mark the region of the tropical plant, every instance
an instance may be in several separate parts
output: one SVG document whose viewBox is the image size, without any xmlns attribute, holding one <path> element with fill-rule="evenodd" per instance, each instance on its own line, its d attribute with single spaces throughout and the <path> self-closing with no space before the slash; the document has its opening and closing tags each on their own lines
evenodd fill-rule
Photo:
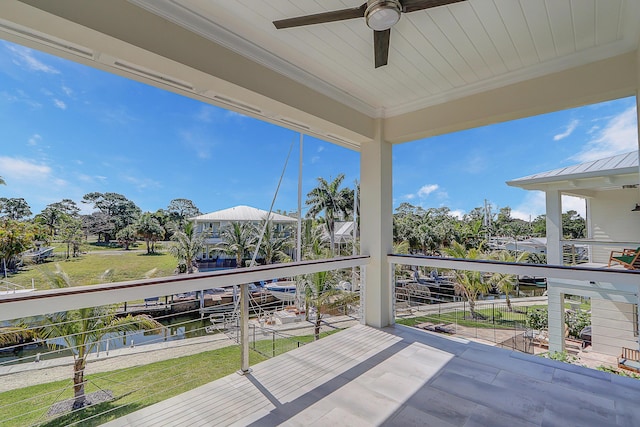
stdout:
<svg viewBox="0 0 640 427">
<path fill-rule="evenodd" d="M 488 283 L 493 286 L 500 292 L 505 294 L 505 297 L 508 311 L 512 311 L 510 296 L 510 294 L 514 289 L 518 279 L 516 275 L 503 273 L 493 273 L 488 280 Z M 529 256 L 529 252 L 522 252 L 516 256 L 509 251 L 503 250 L 491 254 L 491 258 L 502 262 L 526 263 Z"/>
<path fill-rule="evenodd" d="M 222 241 L 216 247 L 223 252 L 229 255 L 235 256 L 238 269 L 242 266 L 243 259 L 247 257 L 250 251 L 254 248 L 257 241 L 256 236 L 257 233 L 255 227 L 251 224 L 247 222 L 232 222 L 230 225 L 222 229 L 220 237 Z"/>
<path fill-rule="evenodd" d="M 583 329 L 591 324 L 591 316 L 589 312 L 579 309 L 575 311 L 568 310 L 565 315 L 565 321 L 568 331 L 569 335 L 576 338 L 580 338 L 580 333 Z"/>
<path fill-rule="evenodd" d="M 119 243 L 123 246 L 125 250 L 130 250 L 130 245 L 136 242 L 137 235 L 137 231 L 135 225 L 129 225 L 117 231 L 116 237 Z"/>
<path fill-rule="evenodd" d="M 21 342 L 25 342 L 30 340 L 34 338 L 33 332 L 25 329 L 21 327 L 9 326 L 0 327 L 0 346 L 10 346 Z"/>
<path fill-rule="evenodd" d="M 280 235 L 276 232 L 275 227 L 272 221 L 267 221 L 263 220 L 259 227 L 259 230 L 264 230 L 263 238 L 260 244 L 260 251 L 264 258 L 265 264 L 270 264 L 287 259 L 288 257 L 286 251 L 292 247 L 292 240 L 290 236 Z"/>
<path fill-rule="evenodd" d="M 66 258 L 69 259 L 72 253 L 75 258 L 79 253 L 81 244 L 82 244 L 83 235 L 82 228 L 82 221 L 78 218 L 73 217 L 63 213 L 58 224 L 58 233 L 62 242 L 67 243 L 66 254 Z"/>
<path fill-rule="evenodd" d="M 79 209 L 74 201 L 70 199 L 64 199 L 61 201 L 47 205 L 43 211 L 36 215 L 35 220 L 36 222 L 48 227 L 50 232 L 50 238 L 53 239 L 61 222 L 67 217 L 77 218 L 80 210 Z"/>
<path fill-rule="evenodd" d="M 0 176 L 0 185 L 6 185 L 6 181 L 4 180 L 2 176 Z"/>
<path fill-rule="evenodd" d="M 320 339 L 320 334 L 323 316 L 334 310 L 347 304 L 355 302 L 358 298 L 358 293 L 346 292 L 335 288 L 336 278 L 332 272 L 322 271 L 306 275 L 302 283 L 303 295 L 307 315 L 309 307 L 315 307 L 314 332 L 314 340 Z"/>
<path fill-rule="evenodd" d="M 334 256 L 335 252 L 335 221 L 344 217 L 346 213 L 353 209 L 353 191 L 347 188 L 339 189 L 344 179 L 344 174 L 339 174 L 333 181 L 329 182 L 321 177 L 317 177 L 319 185 L 308 193 L 306 204 L 309 206 L 308 215 L 314 218 L 324 211 L 324 221 L 329 235 L 331 255 Z"/>
<path fill-rule="evenodd" d="M 176 224 L 179 229 L 184 229 L 184 227 L 189 218 L 196 216 L 201 215 L 201 212 L 190 199 L 179 198 L 171 200 L 167 208 L 167 210 L 170 220 Z"/>
<path fill-rule="evenodd" d="M 176 231 L 172 237 L 173 244 L 169 247 L 169 251 L 173 256 L 177 258 L 180 263 L 184 262 L 186 273 L 188 274 L 193 273 L 193 262 L 204 247 L 204 239 L 202 235 L 195 232 L 195 229 L 193 223 L 189 222 L 185 224 L 184 231 Z"/>
<path fill-rule="evenodd" d="M 162 239 L 164 235 L 164 230 L 160 223 L 152 213 L 147 212 L 142 214 L 134 226 L 138 236 L 142 237 L 145 241 L 147 249 L 147 254 L 155 253 L 155 242 Z"/>
<path fill-rule="evenodd" d="M 103 213 L 107 222 L 110 224 L 110 228 L 102 230 L 105 240 L 108 243 L 121 230 L 127 226 L 135 223 L 141 212 L 140 208 L 132 201 L 120 194 L 108 192 L 106 193 L 93 192 L 84 195 L 82 202 L 93 205 L 93 207 Z"/>
<path fill-rule="evenodd" d="M 526 324 L 528 328 L 538 330 L 544 330 L 548 328 L 548 309 L 545 307 L 541 307 L 527 312 Z"/>
<path fill-rule="evenodd" d="M 30 207 L 24 198 L 0 198 L 0 214 L 9 219 L 16 220 L 22 220 L 27 218 L 31 216 L 32 214 Z"/>
<path fill-rule="evenodd" d="M 483 279 L 481 272 L 477 271 L 455 270 L 454 290 L 457 295 L 461 295 L 468 302 L 471 315 L 474 319 L 483 317 L 475 311 L 475 305 L 478 298 L 482 293 L 488 292 L 490 288 L 490 284 Z M 451 257 L 463 259 L 479 259 L 481 254 L 479 250 L 474 248 L 466 250 L 465 246 L 457 242 L 453 242 L 452 246 L 444 250 Z"/>
<path fill-rule="evenodd" d="M 88 355 L 98 346 L 105 335 L 112 333 L 160 329 L 163 325 L 151 318 L 143 315 L 134 316 L 130 315 L 116 317 L 115 306 L 102 306 L 55 313 L 41 318 L 35 326 L 21 325 L 25 328 L 28 328 L 39 338 L 47 341 L 51 346 L 54 341 L 62 340 L 74 358 L 73 380 L 74 396 L 73 409 L 82 408 L 86 403 L 84 374 Z M 58 267 L 55 272 L 46 273 L 49 285 L 53 288 L 65 288 L 71 286 L 71 279 Z"/>
<path fill-rule="evenodd" d="M 15 269 L 18 258 L 18 255 L 30 248 L 33 242 L 38 236 L 42 235 L 44 230 L 38 225 L 9 219 L 0 219 L 0 258 L 3 262 L 3 267 L 10 269 Z"/>
</svg>

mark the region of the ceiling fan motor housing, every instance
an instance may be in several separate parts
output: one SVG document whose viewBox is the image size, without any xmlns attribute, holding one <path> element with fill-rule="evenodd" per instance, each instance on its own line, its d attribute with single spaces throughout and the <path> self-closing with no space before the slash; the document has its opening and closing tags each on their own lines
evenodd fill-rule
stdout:
<svg viewBox="0 0 640 427">
<path fill-rule="evenodd" d="M 367 25 L 372 29 L 376 31 L 384 31 L 390 28 L 398 22 L 400 18 L 402 10 L 402 7 L 399 0 L 368 0 L 365 12 L 365 17 Z"/>
</svg>

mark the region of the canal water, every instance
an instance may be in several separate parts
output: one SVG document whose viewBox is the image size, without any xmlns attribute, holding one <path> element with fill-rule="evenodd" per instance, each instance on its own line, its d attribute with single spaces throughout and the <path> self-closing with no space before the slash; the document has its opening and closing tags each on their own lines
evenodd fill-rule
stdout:
<svg viewBox="0 0 640 427">
<path fill-rule="evenodd" d="M 185 315 L 177 316 L 165 319 L 157 319 L 166 327 L 159 331 L 141 331 L 122 333 L 113 333 L 103 336 L 99 345 L 99 351 L 105 352 L 108 345 L 109 350 L 131 346 L 140 346 L 167 341 L 173 341 L 208 335 L 206 327 L 212 325 L 208 318 L 202 319 L 198 314 L 193 316 Z M 46 341 L 50 345 L 29 343 L 22 349 L 0 349 L 0 366 L 19 363 L 33 363 L 38 356 L 40 360 L 71 356 L 71 352 L 61 338 Z"/>
</svg>

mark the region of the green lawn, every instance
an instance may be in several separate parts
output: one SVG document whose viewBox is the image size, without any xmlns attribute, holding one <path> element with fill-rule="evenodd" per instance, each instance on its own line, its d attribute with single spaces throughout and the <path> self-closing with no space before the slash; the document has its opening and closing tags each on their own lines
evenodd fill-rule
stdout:
<svg viewBox="0 0 640 427">
<path fill-rule="evenodd" d="M 0 393 L 0 423 L 3 427 L 39 424 L 46 426 L 59 426 L 81 421 L 83 426 L 95 426 L 192 389 L 235 372 L 240 368 L 240 348 L 236 345 L 197 354 L 125 369 L 90 375 L 90 365 L 85 377 L 87 381 L 86 392 L 91 393 L 101 389 L 111 391 L 116 400 L 86 408 L 82 411 L 53 419 L 45 415 L 52 404 L 73 397 L 72 380 L 58 381 Z M 308 343 L 314 340 L 313 334 L 282 339 L 259 341 L 255 344 L 263 351 L 277 356 L 298 347 L 304 343 Z M 254 365 L 268 358 L 253 350 L 250 354 L 250 364 Z M 339 329 L 321 333 L 322 337 L 339 332 Z"/>
<path fill-rule="evenodd" d="M 104 251 L 92 251 L 79 257 L 66 260 L 57 257 L 55 261 L 51 261 L 41 264 L 28 266 L 16 274 L 10 275 L 6 280 L 23 286 L 30 287 L 33 278 L 37 289 L 47 289 L 46 281 L 43 272 L 47 270 L 54 271 L 57 263 L 68 274 L 75 285 L 84 285 L 140 279 L 148 277 L 160 277 L 172 275 L 177 263 L 176 259 L 165 252 L 153 255 L 148 255 L 144 252 L 135 252 L 114 248 L 110 248 L 108 252 Z"/>
<path fill-rule="evenodd" d="M 83 427 L 98 425 L 233 373 L 239 369 L 240 353 L 238 345 L 184 357 L 153 363 L 148 365 L 97 374 L 88 375 L 87 394 L 99 389 L 110 390 L 117 400 L 92 406 L 80 412 L 52 419 L 45 415 L 52 403 L 73 397 L 71 379 L 18 389 L 0 394 L 0 412 L 2 420 L 1 426 L 21 426 L 39 423 L 48 426 L 56 426 L 65 425 L 94 416 L 96 417 L 82 422 Z M 250 352 L 250 361 L 252 365 L 267 359 L 255 352 Z M 108 411 L 105 415 L 97 415 Z M 63 393 L 59 391 L 66 387 Z"/>
<path fill-rule="evenodd" d="M 518 325 L 524 325 L 526 322 L 526 313 L 518 311 L 508 312 L 490 308 L 476 309 L 475 311 L 486 318 L 483 320 L 474 320 L 468 310 L 466 311 L 459 310 L 455 312 L 436 313 L 429 315 L 411 318 L 404 318 L 396 319 L 396 322 L 408 326 L 413 326 L 417 324 L 426 322 L 437 323 L 456 323 L 461 326 L 483 328 L 511 329 Z M 518 307 L 517 310 L 525 311 L 525 307 Z"/>
</svg>

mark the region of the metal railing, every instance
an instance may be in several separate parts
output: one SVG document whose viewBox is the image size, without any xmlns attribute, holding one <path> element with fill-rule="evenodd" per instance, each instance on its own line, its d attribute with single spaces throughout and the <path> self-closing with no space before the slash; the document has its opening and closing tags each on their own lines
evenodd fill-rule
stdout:
<svg viewBox="0 0 640 427">
<path fill-rule="evenodd" d="M 365 266 L 369 257 L 357 256 L 282 264 L 127 282 L 50 290 L 0 296 L 0 342 L 9 341 L 14 343 L 0 348 L 0 376 L 4 376 L 0 386 L 0 425 L 29 425 L 52 421 L 64 425 L 85 422 L 88 417 L 102 417 L 105 411 L 122 414 L 148 404 L 150 396 L 161 400 L 213 380 L 209 372 L 214 371 L 204 356 L 193 360 L 203 352 L 216 350 L 215 360 L 227 353 L 235 357 L 231 363 L 235 371 L 241 363 L 238 359 L 238 342 L 243 357 L 252 351 L 261 355 L 258 361 L 298 347 L 313 339 L 314 324 L 303 320 L 293 329 L 282 330 L 273 325 L 261 325 L 256 319 L 249 323 L 249 309 L 229 312 L 231 330 L 219 330 L 202 312 L 203 290 L 237 285 L 246 291 L 250 283 L 326 271 L 346 269 L 350 275 L 352 267 Z M 150 314 L 164 325 L 132 330 L 119 322 L 120 329 L 109 330 L 111 320 Z M 345 317 L 351 322 L 360 322 L 355 315 L 360 308 L 354 306 L 350 317 L 336 311 L 330 322 L 322 321 L 322 335 L 341 327 L 334 322 Z M 86 389 L 87 401 L 93 403 L 90 411 L 84 411 L 83 407 L 73 408 L 74 388 L 80 384 Z M 79 352 L 87 350 L 86 359 L 87 372 L 77 366 Z M 28 387 L 29 398 L 18 398 L 13 389 Z M 109 314 L 84 308 L 111 305 Z M 41 332 L 45 327 L 59 331 L 45 339 Z M 196 376 L 190 363 L 206 363 Z M 78 330 L 75 323 L 92 325 L 89 331 Z M 71 379 L 81 372 L 85 377 L 75 384 Z M 53 313 L 67 312 L 70 316 L 57 319 Z M 159 362 L 147 371 L 146 364 L 154 361 Z M 58 332 L 71 324 L 64 336 Z M 170 358 L 172 362 L 163 366 L 162 361 Z M 266 316 L 265 312 L 254 310 L 256 314 Z M 89 342 L 82 340 L 89 335 L 93 337 Z M 226 346 L 236 352 L 223 351 Z M 43 378 L 41 368 L 47 372 Z"/>
<path fill-rule="evenodd" d="M 537 277 L 545 279 L 548 295 L 543 304 L 548 307 L 548 328 L 547 345 L 550 352 L 562 352 L 569 346 L 565 339 L 565 322 L 571 314 L 569 310 L 576 311 L 573 303 L 566 309 L 564 295 L 574 295 L 599 300 L 595 326 L 602 336 L 615 336 L 616 343 L 612 343 L 610 337 L 602 340 L 598 347 L 605 353 L 619 352 L 619 347 L 625 343 L 637 347 L 638 317 L 628 311 L 638 305 L 640 290 L 640 271 L 576 266 L 562 266 L 513 263 L 485 260 L 475 260 L 405 255 L 389 255 L 388 260 L 396 271 L 403 265 L 425 267 L 451 273 L 468 271 L 478 273 L 484 281 L 496 273 L 504 275 Z M 463 334 L 498 343 L 534 338 L 530 331 L 538 328 L 529 327 L 523 319 L 512 322 L 511 331 L 502 339 L 498 336 L 505 333 L 503 326 L 512 312 L 506 313 L 501 307 L 501 303 L 480 301 L 489 295 L 479 295 L 475 304 L 476 315 L 480 310 L 481 316 L 473 316 L 472 322 L 467 322 L 470 313 L 468 300 L 460 284 L 451 283 L 451 287 L 447 291 L 434 281 L 430 283 L 426 277 L 421 285 L 424 289 L 411 289 L 407 284 L 411 279 L 393 287 L 393 299 L 396 318 L 420 318 L 424 328 L 429 328 L 438 332 Z M 535 298 L 529 298 L 521 305 L 537 305 L 541 303 Z M 607 309 L 617 317 L 607 316 Z M 489 312 L 482 312 L 485 307 L 490 308 Z"/>
</svg>

